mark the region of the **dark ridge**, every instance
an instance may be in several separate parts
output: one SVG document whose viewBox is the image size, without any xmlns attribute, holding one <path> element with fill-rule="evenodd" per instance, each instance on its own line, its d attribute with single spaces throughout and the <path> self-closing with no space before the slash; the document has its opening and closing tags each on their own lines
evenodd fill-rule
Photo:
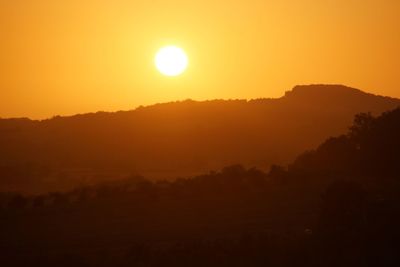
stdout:
<svg viewBox="0 0 400 267">
<path fill-rule="evenodd" d="M 367 98 L 376 97 L 388 100 L 398 101 L 397 99 L 385 96 L 376 95 L 362 91 L 358 89 L 342 85 L 312 84 L 314 85 L 298 85 L 294 87 L 291 91 L 286 91 L 284 98 L 290 98 L 307 99 L 311 100 L 317 98 L 324 100 L 330 100 L 334 101 L 335 99 L 344 97 L 349 98 Z"/>
<path fill-rule="evenodd" d="M 247 167 L 257 167 L 265 170 L 272 164 L 286 164 L 303 151 L 313 148 L 328 137 L 345 133 L 357 113 L 370 112 L 375 116 L 400 106 L 400 100 L 368 94 L 353 88 L 337 85 L 310 85 L 308 86 L 297 86 L 283 97 L 275 99 L 237 100 L 218 100 L 200 101 L 188 100 L 157 104 L 129 111 L 89 113 L 66 117 L 57 116 L 43 121 L 36 121 L 25 119 L 0 119 L 0 175 L 3 168 L 7 174 L 0 176 L 0 189 L 34 191 L 67 189 L 77 185 L 134 174 L 140 174 L 155 179 L 172 179 L 178 176 L 187 176 L 218 169 L 230 164 L 241 163 Z M 31 171 L 35 173 L 35 179 L 26 178 Z"/>
<path fill-rule="evenodd" d="M 24 195 L 17 193 L 0 193 L 0 257 L 2 266 L 69 266 L 80 267 L 99 266 L 198 267 L 289 266 L 308 267 L 312 266 L 337 267 L 373 267 L 400 266 L 400 256 L 398 252 L 400 201 L 399 157 L 400 145 L 400 108 L 375 117 L 368 114 L 358 114 L 349 130 L 340 136 L 329 138 L 315 149 L 302 154 L 289 167 L 273 165 L 267 173 L 256 168 L 246 168 L 237 164 L 225 167 L 221 170 L 200 175 L 191 178 L 154 182 L 140 176 L 82 187 L 66 192 L 54 192 L 37 195 Z"/>
</svg>

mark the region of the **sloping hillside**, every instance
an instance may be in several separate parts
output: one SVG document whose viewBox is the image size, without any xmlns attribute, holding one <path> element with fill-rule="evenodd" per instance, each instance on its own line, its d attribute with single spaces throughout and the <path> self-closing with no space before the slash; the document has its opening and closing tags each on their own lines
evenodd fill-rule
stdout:
<svg viewBox="0 0 400 267">
<path fill-rule="evenodd" d="M 351 124 L 355 114 L 362 112 L 371 112 L 376 115 L 400 105 L 400 100 L 365 93 L 359 90 L 339 85 L 311 85 L 309 86 L 297 86 L 280 98 L 276 99 L 239 100 L 185 101 L 161 104 L 113 113 L 102 112 L 65 117 L 57 117 L 42 121 L 34 121 L 23 119 L 0 120 L 0 158 L 1 184 L 7 184 L 9 190 L 24 188 L 31 190 L 40 189 L 42 182 L 50 187 L 57 180 L 56 190 L 62 183 L 66 188 L 95 180 L 113 178 L 133 174 L 139 174 L 155 178 L 166 178 L 200 173 L 236 163 L 266 169 L 271 163 L 285 164 L 291 161 L 298 153 L 314 147 L 328 137 L 344 133 Z"/>
</svg>

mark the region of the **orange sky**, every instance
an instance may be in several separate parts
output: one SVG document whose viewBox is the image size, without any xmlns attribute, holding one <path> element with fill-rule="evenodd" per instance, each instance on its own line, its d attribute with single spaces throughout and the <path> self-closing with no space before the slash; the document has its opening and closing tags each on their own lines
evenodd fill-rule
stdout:
<svg viewBox="0 0 400 267">
<path fill-rule="evenodd" d="M 142 105 L 190 98 L 194 99 L 279 97 L 296 84 L 325 83 L 340 83 L 378 94 L 400 97 L 400 0 L 394 0 L 229 0 L 203 0 L 199 1 L 177 0 L 162 1 L 156 0 L 71 0 L 65 1 L 43 0 L 0 0 L 0 117 L 21 117 L 42 118 L 103 110 L 109 111 L 129 109 Z M 157 72 L 152 60 L 158 48 L 167 44 L 175 44 L 185 49 L 189 56 L 190 64 L 184 75 L 174 78 L 164 77 Z"/>
</svg>

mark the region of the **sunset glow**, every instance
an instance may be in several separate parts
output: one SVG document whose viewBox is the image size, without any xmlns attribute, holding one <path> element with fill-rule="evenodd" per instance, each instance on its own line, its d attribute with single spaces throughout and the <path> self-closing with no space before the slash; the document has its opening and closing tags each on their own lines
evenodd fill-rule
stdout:
<svg viewBox="0 0 400 267">
<path fill-rule="evenodd" d="M 218 0 L 112 0 L 0 0 L 0 267 L 125 266 L 169 267 L 216 266 L 221 267 L 264 266 L 297 267 L 383 267 L 400 266 L 399 238 L 400 208 L 400 0 Z"/>
<path fill-rule="evenodd" d="M 262 97 L 271 98 L 281 97 L 294 86 L 300 84 L 343 84 L 364 90 L 371 93 L 399 97 L 400 41 L 398 15 L 400 11 L 400 0 L 377 1 L 345 0 L 332 1 L 300 0 L 267 1 L 261 0 L 239 1 L 187 1 L 175 0 L 150 2 L 142 0 L 126 1 L 119 0 L 111 1 L 78 0 L 62 1 L 43 0 L 37 1 L 20 0 L 16 1 L 0 1 L 0 29 L 2 36 L 0 44 L 0 117 L 24 117 L 43 119 L 57 115 L 70 115 L 101 110 L 105 111 L 128 110 L 143 105 L 188 99 L 200 100 L 215 99 L 250 99 Z M 187 70 L 172 79 L 160 73 L 154 63 L 156 52 L 170 44 L 184 49 L 189 61 Z"/>
</svg>

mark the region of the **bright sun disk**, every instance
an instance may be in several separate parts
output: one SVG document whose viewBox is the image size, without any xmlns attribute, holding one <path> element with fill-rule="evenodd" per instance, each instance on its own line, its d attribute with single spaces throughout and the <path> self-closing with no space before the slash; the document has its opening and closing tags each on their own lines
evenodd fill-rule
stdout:
<svg viewBox="0 0 400 267">
<path fill-rule="evenodd" d="M 155 57 L 155 64 L 158 70 L 163 74 L 167 76 L 176 76 L 182 74 L 186 70 L 188 63 L 188 59 L 186 54 L 184 50 L 178 47 L 174 46 L 167 46 L 160 49 L 157 53 Z"/>
</svg>

